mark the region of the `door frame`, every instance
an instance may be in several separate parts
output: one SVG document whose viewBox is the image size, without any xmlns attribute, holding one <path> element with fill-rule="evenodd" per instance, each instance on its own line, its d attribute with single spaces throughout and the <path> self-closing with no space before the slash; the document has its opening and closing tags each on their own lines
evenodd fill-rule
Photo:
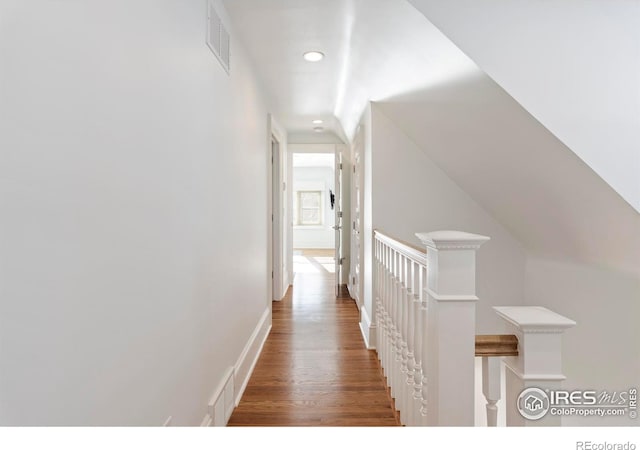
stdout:
<svg viewBox="0 0 640 450">
<path fill-rule="evenodd" d="M 363 126 L 359 125 L 350 149 L 351 157 L 351 167 L 352 171 L 350 179 L 351 198 L 349 223 L 350 249 L 351 258 L 349 266 L 349 272 L 347 285 L 352 298 L 354 298 L 359 309 L 362 310 L 364 303 L 364 263 L 364 245 L 363 241 L 364 233 L 364 210 L 363 161 L 365 149 L 365 139 Z M 359 275 L 356 277 L 356 265 L 359 265 L 358 271 Z M 359 203 L 359 211 L 354 210 Z M 359 225 L 358 229 L 356 226 L 356 221 Z M 360 196 L 359 200 L 356 196 Z"/>
<path fill-rule="evenodd" d="M 288 240 L 288 228 L 285 224 L 290 223 L 288 203 L 286 199 L 287 189 L 287 169 L 288 165 L 287 134 L 285 129 L 279 125 L 273 114 L 268 114 L 268 149 L 267 153 L 268 181 L 268 205 L 267 212 L 268 234 L 268 270 L 267 275 L 268 283 L 269 302 L 282 300 L 286 294 L 290 283 L 290 270 L 287 256 Z M 274 149 L 274 142 L 277 144 Z"/>
<path fill-rule="evenodd" d="M 297 143 L 288 145 L 288 182 L 291 187 L 287 195 L 287 199 L 289 207 L 289 211 L 293 211 L 293 154 L 298 153 L 313 153 L 336 154 L 338 151 L 342 156 L 342 163 L 343 165 L 340 197 L 343 215 L 342 220 L 343 224 L 349 221 L 351 200 L 350 195 L 350 169 L 351 171 L 350 154 L 348 147 L 344 144 L 326 143 Z M 343 226 L 342 230 L 341 239 L 342 244 L 341 249 L 342 253 L 340 256 L 343 260 L 341 285 L 346 285 L 350 258 L 350 241 L 349 230 Z M 293 268 L 293 225 L 291 222 L 291 230 L 288 237 L 289 241 L 287 252 L 287 256 L 290 260 L 289 267 Z M 338 172 L 338 167 L 334 166 L 334 171 Z M 293 280 L 293 273 L 290 273 L 290 279 Z"/>
</svg>

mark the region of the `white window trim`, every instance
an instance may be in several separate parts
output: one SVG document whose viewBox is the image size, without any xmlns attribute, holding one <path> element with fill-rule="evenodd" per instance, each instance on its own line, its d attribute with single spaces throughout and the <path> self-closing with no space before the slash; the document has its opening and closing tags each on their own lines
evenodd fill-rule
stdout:
<svg viewBox="0 0 640 450">
<path fill-rule="evenodd" d="M 305 229 L 323 229 L 325 220 L 324 219 L 324 191 L 319 189 L 302 189 L 295 191 L 296 203 L 296 223 L 294 223 L 294 228 Z M 311 224 L 304 224 L 300 223 L 301 214 L 302 206 L 301 208 L 300 195 L 302 193 L 318 193 L 320 197 L 319 202 L 319 216 L 320 222 Z"/>
</svg>

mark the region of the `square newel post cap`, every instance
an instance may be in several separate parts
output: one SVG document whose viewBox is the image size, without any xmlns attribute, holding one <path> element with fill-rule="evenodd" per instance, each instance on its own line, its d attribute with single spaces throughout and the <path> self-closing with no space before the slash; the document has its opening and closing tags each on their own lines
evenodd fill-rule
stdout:
<svg viewBox="0 0 640 450">
<path fill-rule="evenodd" d="M 572 320 L 543 307 L 535 306 L 504 306 L 493 308 L 500 317 L 520 331 L 524 333 L 554 333 L 559 334 L 563 332 L 567 329 L 575 326 L 576 322 Z"/>
<path fill-rule="evenodd" d="M 428 248 L 436 250 L 475 250 L 490 239 L 489 237 L 465 232 L 448 230 L 441 231 L 416 233 L 416 235 L 424 245 Z"/>
<path fill-rule="evenodd" d="M 508 329 L 518 337 L 518 343 L 519 355 L 505 358 L 505 363 L 516 376 L 524 383 L 543 383 L 560 382 L 566 378 L 562 372 L 562 335 L 564 331 L 576 325 L 576 322 L 541 306 L 503 306 L 493 308 L 496 312 L 507 324 Z"/>
</svg>

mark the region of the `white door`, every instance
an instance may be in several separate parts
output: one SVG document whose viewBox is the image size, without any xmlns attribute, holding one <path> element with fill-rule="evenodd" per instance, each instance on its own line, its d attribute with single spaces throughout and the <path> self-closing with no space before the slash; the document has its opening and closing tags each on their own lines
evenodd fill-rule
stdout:
<svg viewBox="0 0 640 450">
<path fill-rule="evenodd" d="M 341 148 L 336 145 L 335 156 L 335 170 L 334 197 L 330 200 L 333 204 L 335 215 L 334 227 L 335 233 L 335 273 L 336 297 L 340 297 L 341 284 L 342 278 L 342 241 L 341 237 L 342 233 L 342 219 L 343 215 L 342 208 L 342 191 L 341 187 L 342 177 L 342 155 Z"/>
<path fill-rule="evenodd" d="M 362 219 L 361 215 L 363 198 L 361 181 L 363 144 L 364 144 L 362 127 L 359 127 L 357 131 L 353 146 L 353 166 L 351 208 L 352 208 L 350 229 L 351 227 L 351 263 L 349 283 L 350 291 L 351 296 L 356 300 L 359 306 L 361 306 L 361 294 L 360 290 L 361 282 L 361 245 Z"/>
</svg>

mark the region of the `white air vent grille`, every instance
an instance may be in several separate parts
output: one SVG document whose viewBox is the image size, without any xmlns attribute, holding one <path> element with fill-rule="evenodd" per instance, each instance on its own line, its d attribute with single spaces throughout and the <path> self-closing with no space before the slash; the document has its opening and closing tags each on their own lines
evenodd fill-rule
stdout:
<svg viewBox="0 0 640 450">
<path fill-rule="evenodd" d="M 230 37 L 229 33 L 224 26 L 214 7 L 212 0 L 210 0 L 208 6 L 208 19 L 207 44 L 218 59 L 225 70 L 229 73 L 230 69 Z"/>
</svg>

